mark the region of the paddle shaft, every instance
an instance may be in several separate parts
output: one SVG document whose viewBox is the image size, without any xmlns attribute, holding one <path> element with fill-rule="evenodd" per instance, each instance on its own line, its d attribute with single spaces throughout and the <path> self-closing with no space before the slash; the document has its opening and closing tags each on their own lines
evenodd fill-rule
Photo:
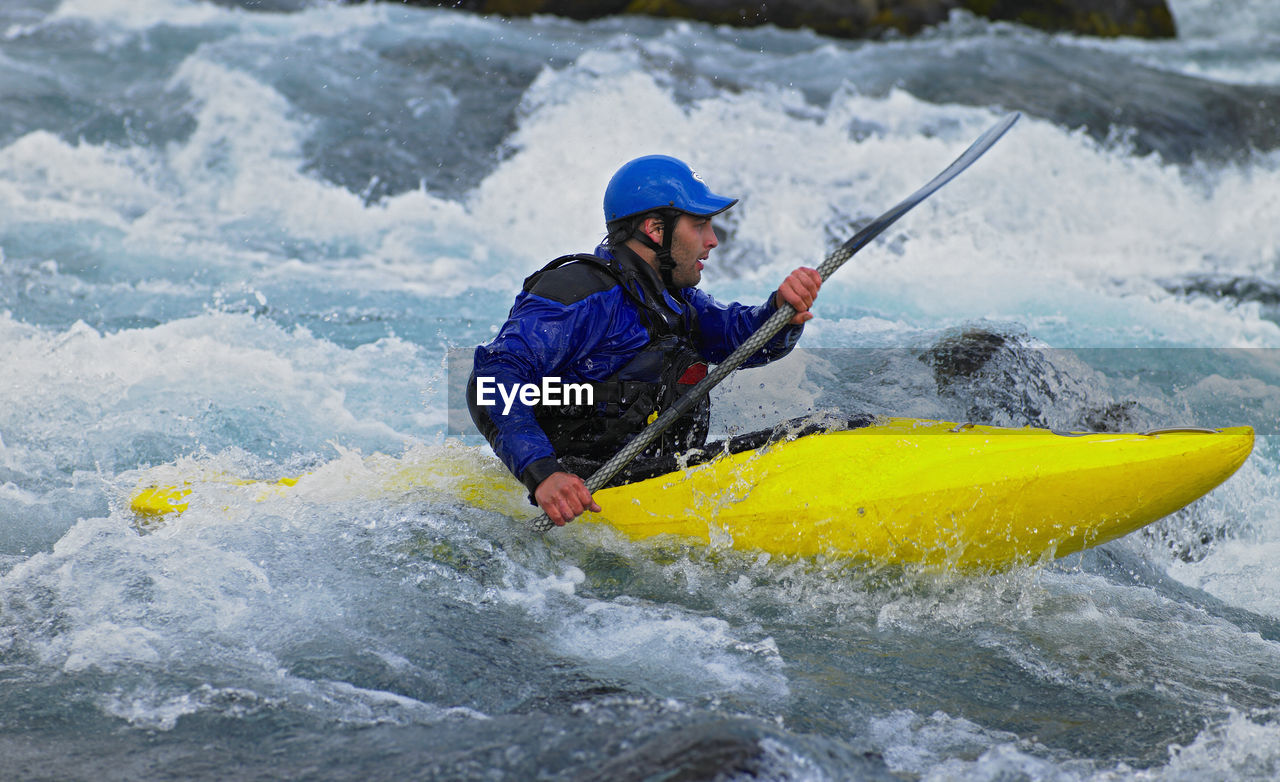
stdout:
<svg viewBox="0 0 1280 782">
<path fill-rule="evenodd" d="M 691 389 L 660 415 L 585 481 L 588 491 L 595 492 L 604 486 L 622 469 L 655 440 L 680 417 L 690 410 L 718 384 L 780 332 L 796 314 L 795 308 L 782 301 L 777 311 L 753 334 Z M 1021 115 L 1015 112 L 1008 115 L 986 131 L 956 160 L 927 184 L 864 227 L 824 260 L 817 270 L 824 282 L 851 257 L 909 211 L 965 170 L 999 140 Z M 544 512 L 529 524 L 534 531 L 545 532 L 554 525 Z"/>
</svg>

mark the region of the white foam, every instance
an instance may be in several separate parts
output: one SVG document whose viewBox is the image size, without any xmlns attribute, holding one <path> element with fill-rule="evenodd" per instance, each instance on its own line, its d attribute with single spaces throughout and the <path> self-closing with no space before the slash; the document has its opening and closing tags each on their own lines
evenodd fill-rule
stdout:
<svg viewBox="0 0 1280 782">
<path fill-rule="evenodd" d="M 176 26 L 198 26 L 225 19 L 233 15 L 235 11 L 218 5 L 197 0 L 63 0 L 48 17 L 51 22 L 71 19 L 91 21 L 100 26 L 107 25 L 134 30 L 151 28 L 161 19 Z"/>
<path fill-rule="evenodd" d="M 738 433 L 769 428 L 782 421 L 810 415 L 817 409 L 816 400 L 821 391 L 817 378 L 826 370 L 824 362 L 812 352 L 796 352 L 771 364 L 734 373 L 717 388 L 713 407 L 712 432 L 723 433 L 729 425 Z"/>
<path fill-rule="evenodd" d="M 197 52 L 181 64 L 166 89 L 189 91 L 197 125 L 191 136 L 162 150 L 70 144 L 45 131 L 30 132 L 0 151 L 0 202 L 11 220 L 63 232 L 67 223 L 81 226 L 80 233 L 103 232 L 120 243 L 116 250 L 97 242 L 95 252 L 120 265 L 137 266 L 149 259 L 158 264 L 230 267 L 236 276 L 259 275 L 260 280 L 311 278 L 317 286 L 344 284 L 366 291 L 407 290 L 423 295 L 457 294 L 487 278 L 490 254 L 479 233 L 484 229 L 460 205 L 417 190 L 369 206 L 348 190 L 303 173 L 305 159 L 302 146 L 312 131 L 279 93 L 244 72 L 215 63 Z M 313 247 L 317 251 L 288 263 L 290 246 Z"/>
<path fill-rule="evenodd" d="M 172 148 L 165 165 L 181 191 L 163 208 L 156 208 L 134 227 L 134 235 L 165 236 L 177 229 L 191 241 L 213 242 L 235 253 L 236 238 L 262 246 L 303 242 L 323 251 L 268 268 L 266 278 L 334 280 L 366 292 L 382 289 L 412 291 L 422 295 L 453 295 L 481 281 L 488 254 L 474 222 L 459 205 L 416 190 L 367 207 L 356 194 L 302 172 L 304 161 L 302 146 L 312 129 L 292 117 L 291 107 L 279 93 L 243 72 L 195 56 L 182 64 L 171 84 L 189 90 L 195 97 L 197 130 L 184 144 Z M 323 248 L 351 248 L 335 254 Z"/>
<path fill-rule="evenodd" d="M 325 710 L 341 716 L 339 721 L 349 724 L 367 725 L 386 724 L 431 724 L 450 719 L 488 720 L 488 716 L 476 710 L 463 707 L 443 707 L 387 691 L 358 687 L 342 681 L 322 681 L 314 685 L 314 692 L 325 701 Z"/>
<path fill-rule="evenodd" d="M 988 730 L 964 718 L 951 716 L 939 711 L 925 717 L 907 709 L 891 712 L 881 717 L 872 718 L 868 726 L 868 737 L 879 748 L 889 768 L 898 773 L 917 775 L 927 778 L 930 773 L 939 774 L 947 769 L 946 760 L 955 756 L 971 756 L 983 753 L 996 746 L 1016 744 L 1017 736 L 1005 732 Z"/>
<path fill-rule="evenodd" d="M 440 371 L 424 362 L 416 349 L 393 337 L 349 350 L 318 339 L 300 328 L 288 334 L 270 322 L 241 315 L 212 313 L 151 328 L 104 334 L 80 322 L 61 334 L 23 325 L 0 315 L 0 327 L 9 332 L 6 368 L 11 381 L 0 388 L 0 421 L 11 449 L 27 442 L 41 441 L 45 461 L 93 468 L 95 459 L 102 465 L 138 457 L 127 450 L 135 439 L 187 444 L 178 448 L 192 453 L 204 445 L 217 450 L 234 444 L 287 455 L 298 449 L 327 449 L 326 441 L 335 440 L 374 451 L 398 452 L 415 437 L 425 437 L 444 420 L 416 408 L 405 408 L 400 400 L 421 397 L 420 384 Z M 230 427 L 250 425 L 259 441 L 219 441 L 217 420 Z"/>
<path fill-rule="evenodd" d="M 109 671 L 122 666 L 156 663 L 161 656 L 152 646 L 158 635 L 143 627 L 122 627 L 109 620 L 95 623 L 71 633 L 68 652 L 63 668 L 66 672 L 77 672 L 93 667 Z"/>
<path fill-rule="evenodd" d="M 154 162 L 150 153 L 144 150 L 101 147 L 85 143 L 69 144 L 46 131 L 33 131 L 0 150 L 0 204 L 5 210 L 7 220 L 15 223 L 23 221 L 61 223 L 90 222 L 125 231 L 132 222 L 162 201 L 166 195 L 149 181 L 154 173 Z"/>
<path fill-rule="evenodd" d="M 559 651 L 611 672 L 614 677 L 623 672 L 638 679 L 650 691 L 683 697 L 698 693 L 713 695 L 730 692 L 756 692 L 770 698 L 784 698 L 789 689 L 784 671 L 784 662 L 772 637 L 751 637 L 722 619 L 687 614 L 676 607 L 649 605 L 623 598 L 608 602 L 590 602 L 579 612 L 562 618 L 554 639 Z"/>
<path fill-rule="evenodd" d="M 500 591 L 503 600 L 539 617 L 549 630 L 549 643 L 561 654 L 571 656 L 590 668 L 599 668 L 612 678 L 624 674 L 650 693 L 682 698 L 695 694 L 713 697 L 733 692 L 752 692 L 772 699 L 784 697 L 788 690 L 782 657 L 773 639 L 733 625 L 719 618 L 691 614 L 676 606 L 655 605 L 625 597 L 606 602 L 577 596 L 577 588 L 587 577 L 578 567 L 568 566 L 559 573 L 543 577 L 531 576 Z"/>
<path fill-rule="evenodd" d="M 1180 37 L 1193 39 L 1202 38 L 1216 39 L 1253 38 L 1280 34 L 1280 8 L 1268 0 L 1169 0 L 1169 4 L 1178 28 Z"/>
<path fill-rule="evenodd" d="M 1232 709 L 1226 718 L 1204 729 L 1189 745 L 1170 745 L 1168 763 L 1138 770 L 1125 763 L 1106 764 L 1095 760 L 1072 758 L 1032 740 L 1021 739 L 1010 733 L 986 729 L 963 718 L 936 712 L 927 718 L 905 709 L 871 721 L 869 728 L 870 738 L 879 746 L 890 769 L 933 782 L 952 780 L 1040 779 L 1061 782 L 1121 782 L 1128 779 L 1155 782 L 1208 779 L 1269 780 L 1278 761 L 1277 750 L 1280 725 L 1265 713 L 1251 716 Z"/>
<path fill-rule="evenodd" d="M 1218 543 L 1204 560 L 1194 564 L 1175 562 L 1170 567 L 1170 574 L 1182 581 L 1202 589 L 1233 605 L 1280 620 L 1280 594 L 1276 592 L 1275 562 L 1280 553 L 1280 541 L 1230 540 Z"/>
<path fill-rule="evenodd" d="M 1170 761 L 1165 768 L 1151 775 L 1155 780 L 1230 779 L 1260 779 L 1274 778 L 1275 769 L 1280 767 L 1280 725 L 1271 714 L 1261 713 L 1255 716 L 1232 709 L 1227 719 L 1204 730 L 1189 745 L 1169 747 Z"/>
<path fill-rule="evenodd" d="M 167 731 L 173 729 L 181 717 L 203 711 L 206 707 L 189 693 L 167 694 L 154 687 L 128 691 L 118 689 L 99 698 L 99 705 L 104 713 L 127 721 L 132 725 L 152 730 Z"/>
</svg>

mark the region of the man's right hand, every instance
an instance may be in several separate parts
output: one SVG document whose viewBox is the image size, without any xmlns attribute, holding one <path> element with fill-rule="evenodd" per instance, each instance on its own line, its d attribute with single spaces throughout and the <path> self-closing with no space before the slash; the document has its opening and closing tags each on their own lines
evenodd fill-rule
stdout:
<svg viewBox="0 0 1280 782">
<path fill-rule="evenodd" d="M 534 493 L 534 498 L 539 506 L 556 526 L 562 526 L 587 510 L 600 513 L 601 508 L 593 499 L 584 482 L 579 476 L 562 471 L 553 473 L 539 484 Z"/>
</svg>

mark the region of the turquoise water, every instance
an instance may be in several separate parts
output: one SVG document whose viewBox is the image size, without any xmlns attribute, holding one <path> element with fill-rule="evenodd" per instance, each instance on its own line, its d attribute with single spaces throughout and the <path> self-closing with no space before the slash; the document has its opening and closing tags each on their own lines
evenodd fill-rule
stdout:
<svg viewBox="0 0 1280 782">
<path fill-rule="evenodd" d="M 1082 40 L 960 17 L 920 39 L 837 43 L 800 31 L 740 30 L 630 18 L 582 24 L 546 18 L 512 21 L 388 5 L 309 4 L 282 14 L 186 0 L 16 0 L 0 10 L 0 773 L 5 779 L 641 779 L 654 778 L 1068 780 L 1274 779 L 1280 768 L 1280 478 L 1277 473 L 1280 222 L 1280 10 L 1263 1 L 1177 0 L 1178 41 Z M 476 436 L 450 434 L 449 355 L 490 337 L 524 277 L 554 255 L 591 248 L 600 237 L 599 194 L 617 164 L 652 151 L 684 156 L 719 190 L 741 195 L 703 277 L 718 298 L 759 301 L 795 264 L 815 264 L 860 226 L 929 180 L 989 125 L 1012 109 L 1024 117 L 987 156 L 856 256 L 827 285 L 796 356 L 730 379 L 714 393 L 717 432 L 749 431 L 815 409 L 1076 426 L 1106 419 L 1132 426 L 1253 424 L 1264 434 L 1250 463 L 1211 496 L 1151 528 L 1086 555 L 990 577 L 939 576 L 665 544 L 638 546 L 586 525 L 532 537 L 516 490 L 505 513 L 474 507 L 462 484 L 503 474 Z M 180 519 L 142 529 L 126 504 L 136 486 L 195 476 L 216 480 Z M 941 380 L 921 358 L 966 331 L 1000 334 L 1006 346 L 985 376 Z M 220 484 L 228 475 L 265 479 L 310 474 L 290 493 Z M 432 479 L 409 486 L 395 477 L 406 464 Z"/>
</svg>

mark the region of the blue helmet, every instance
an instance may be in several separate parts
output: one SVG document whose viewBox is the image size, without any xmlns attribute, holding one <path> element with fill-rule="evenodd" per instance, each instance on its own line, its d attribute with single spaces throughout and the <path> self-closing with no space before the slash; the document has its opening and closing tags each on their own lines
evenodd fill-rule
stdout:
<svg viewBox="0 0 1280 782">
<path fill-rule="evenodd" d="M 611 178 L 604 195 L 604 210 L 606 223 L 658 210 L 672 209 L 689 214 L 707 217 L 723 212 L 735 204 L 738 200 L 713 193 L 701 178 L 685 163 L 673 157 L 662 155 L 650 155 L 637 158 L 623 165 Z"/>
</svg>

